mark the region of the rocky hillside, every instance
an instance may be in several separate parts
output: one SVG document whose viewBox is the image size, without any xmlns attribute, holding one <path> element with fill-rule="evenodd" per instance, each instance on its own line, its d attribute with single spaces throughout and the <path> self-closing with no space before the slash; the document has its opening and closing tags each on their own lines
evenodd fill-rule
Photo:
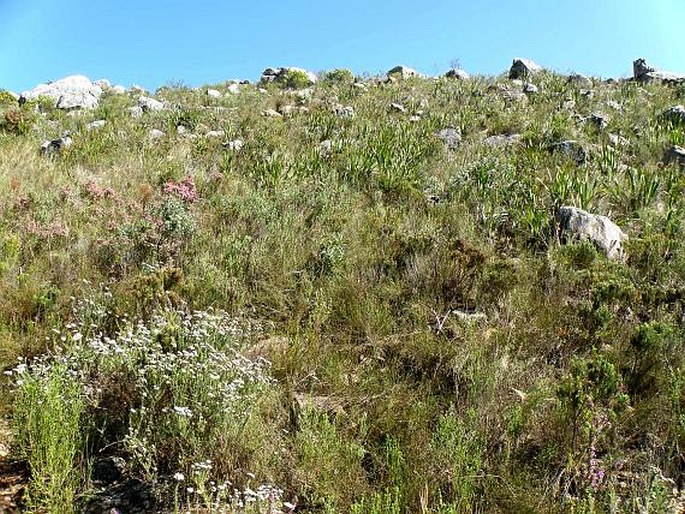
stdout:
<svg viewBox="0 0 685 514">
<path fill-rule="evenodd" d="M 11 429 L 0 431 L 0 510 L 66 513 L 220 512 L 233 513 L 515 513 L 684 512 L 685 490 L 685 77 L 635 61 L 632 79 L 611 80 L 555 73 L 520 58 L 498 77 L 471 76 L 456 68 L 435 79 L 399 65 L 382 77 L 357 77 L 342 68 L 317 75 L 297 68 L 266 68 L 258 84 L 237 80 L 195 89 L 177 85 L 150 92 L 74 75 L 19 94 L 0 91 L 0 366 L 3 370 L 0 412 Z"/>
</svg>

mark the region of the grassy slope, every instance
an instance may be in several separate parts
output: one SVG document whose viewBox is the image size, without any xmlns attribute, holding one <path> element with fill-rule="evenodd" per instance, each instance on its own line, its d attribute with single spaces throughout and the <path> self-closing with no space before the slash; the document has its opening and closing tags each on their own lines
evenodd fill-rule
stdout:
<svg viewBox="0 0 685 514">
<path fill-rule="evenodd" d="M 125 108 L 136 103 L 134 95 L 106 96 L 95 111 L 71 116 L 57 110 L 34 116 L 31 105 L 5 118 L 0 143 L 0 368 L 13 369 L 19 357 L 67 353 L 86 385 L 125 392 L 100 396 L 68 388 L 60 371 L 24 376 L 24 387 L 2 390 L 2 411 L 19 419 L 16 454 L 32 463 L 32 506 L 64 510 L 89 489 L 86 461 L 105 448 L 126 458 L 129 473 L 173 490 L 172 473 L 181 471 L 199 484 L 228 480 L 243 488 L 254 480 L 277 485 L 306 512 L 543 512 L 666 511 L 674 480 L 682 487 L 685 416 L 683 337 L 685 173 L 660 161 L 668 145 L 685 143 L 685 128 L 658 119 L 662 109 L 685 101 L 685 88 L 595 82 L 590 95 L 560 76 L 546 73 L 536 78 L 539 95 L 507 102 L 502 88 L 520 89 L 502 77 L 460 81 L 417 79 L 359 89 L 345 84 L 319 84 L 309 100 L 275 88 L 264 94 L 252 86 L 219 100 L 183 87 L 164 88 L 156 96 L 176 107 L 132 120 Z M 162 417 L 150 417 L 150 438 L 135 445 L 127 438 L 146 391 L 136 377 L 139 361 L 96 360 L 81 344 L 100 333 L 116 338 L 130 321 L 211 309 L 224 310 L 227 317 L 259 327 L 234 345 L 253 362 L 266 357 L 271 380 L 245 392 L 251 400 L 243 425 L 211 419 L 202 426 L 156 425 Z M 588 244 L 559 247 L 550 224 L 556 208 L 567 203 L 609 216 L 630 235 L 627 264 L 609 262 Z M 152 410 L 173 408 L 182 393 L 209 405 L 202 384 L 164 384 Z M 549 143 L 568 138 L 580 141 L 589 153 L 584 166 L 546 150 Z M 38 155 L 37 146 L 67 129 L 73 132 L 74 146 L 51 160 Z M 30 421 L 39 411 L 70 433 L 75 447 L 49 442 L 51 428 Z M 73 467 L 57 495 L 36 473 L 52 474 L 50 465 Z M 433 134 L 444 127 L 459 127 L 464 139 L 456 151 L 447 150 Z M 521 142 L 508 148 L 483 145 L 485 136 L 522 133 Z M 262 117 L 262 110 L 293 104 L 309 108 L 283 119 Z M 176 130 L 180 123 L 197 134 L 224 129 L 225 139 L 189 138 Z M 603 131 L 577 118 L 595 112 L 608 114 L 610 124 Z M 353 106 L 357 116 L 342 119 L 332 112 L 335 101 Z M 221 142 L 239 138 L 246 143 L 241 151 L 225 150 Z M 200 477 L 192 464 L 211 458 L 212 469 Z M 454 310 L 484 313 L 486 319 L 463 320 Z M 106 118 L 107 126 L 88 133 L 85 123 Z M 37 460 L 43 444 L 62 455 Z M 626 146 L 611 147 L 609 133 L 627 138 Z M 183 493 L 178 502 L 203 503 L 197 495 Z M 147 139 L 152 127 L 167 132 L 159 141 Z M 408 113 L 392 112 L 391 102 L 403 103 Z M 211 440 L 192 439 L 192 430 L 203 431 Z M 19 132 L 16 114 L 32 128 Z M 235 348 L 220 337 L 214 348 Z M 333 141 L 330 152 L 318 147 L 326 139 Z M 423 110 L 419 122 L 408 118 Z"/>
</svg>

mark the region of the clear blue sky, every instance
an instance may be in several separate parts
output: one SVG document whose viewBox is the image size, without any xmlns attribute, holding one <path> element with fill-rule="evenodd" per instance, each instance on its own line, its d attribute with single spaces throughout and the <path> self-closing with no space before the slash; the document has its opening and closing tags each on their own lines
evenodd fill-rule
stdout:
<svg viewBox="0 0 685 514">
<path fill-rule="evenodd" d="M 174 81 L 193 86 L 216 83 L 232 78 L 257 79 L 266 66 L 299 66 L 316 71 L 346 66 L 356 73 L 380 73 L 401 62 L 429 75 L 444 72 L 455 59 L 471 74 L 497 74 L 507 70 L 514 56 L 528 57 L 542 65 L 561 72 L 575 71 L 605 77 L 629 76 L 633 58 L 643 57 L 660 68 L 685 73 L 685 0 L 341 0 L 336 2 L 293 0 L 212 1 L 199 0 L 0 0 L 0 87 L 20 91 L 42 82 L 77 73 L 126 85 L 137 84 L 152 89 Z"/>
</svg>

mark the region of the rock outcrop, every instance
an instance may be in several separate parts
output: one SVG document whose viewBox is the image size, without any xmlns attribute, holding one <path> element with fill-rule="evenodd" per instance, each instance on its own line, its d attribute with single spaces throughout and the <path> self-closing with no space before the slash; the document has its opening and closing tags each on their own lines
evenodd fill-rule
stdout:
<svg viewBox="0 0 685 514">
<path fill-rule="evenodd" d="M 633 61 L 633 80 L 640 82 L 650 82 L 656 80 L 669 83 L 674 83 L 678 84 L 685 83 L 685 74 L 675 73 L 674 72 L 662 71 L 650 66 L 643 57 Z"/>
<path fill-rule="evenodd" d="M 398 65 L 389 70 L 386 74 L 388 78 L 394 78 L 405 79 L 415 77 L 419 77 L 420 75 L 417 71 L 409 67 L 402 65 Z"/>
<path fill-rule="evenodd" d="M 42 97 L 48 98 L 53 102 L 53 106 L 59 109 L 67 110 L 80 109 L 91 109 L 97 106 L 103 91 L 102 87 L 92 82 L 88 77 L 81 75 L 75 75 L 66 77 L 57 81 L 39 85 L 31 90 L 23 92 L 20 97 L 19 102 L 22 103 Z"/>
<path fill-rule="evenodd" d="M 509 74 L 509 79 L 523 79 L 540 72 L 542 68 L 534 62 L 527 59 L 515 58 L 510 69 Z"/>
</svg>

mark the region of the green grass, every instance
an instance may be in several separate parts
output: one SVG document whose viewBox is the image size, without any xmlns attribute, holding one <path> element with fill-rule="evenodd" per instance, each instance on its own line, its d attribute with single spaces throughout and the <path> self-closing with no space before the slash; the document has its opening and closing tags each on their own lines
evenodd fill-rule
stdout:
<svg viewBox="0 0 685 514">
<path fill-rule="evenodd" d="M 0 364 L 4 371 L 0 411 L 15 422 L 15 457 L 27 462 L 32 475 L 27 490 L 30 511 L 77 512 L 94 491 L 89 469 L 102 455 L 123 457 L 127 476 L 143 479 L 155 489 L 162 512 L 257 512 L 269 505 L 298 512 L 446 513 L 567 512 L 671 512 L 681 500 L 685 418 L 683 299 L 685 295 L 685 173 L 661 162 L 665 148 L 682 142 L 682 129 L 661 117 L 663 110 L 683 101 L 682 87 L 595 82 L 594 95 L 586 95 L 564 77 L 547 71 L 536 77 L 539 94 L 523 100 L 507 100 L 503 91 L 519 88 L 504 77 L 475 77 L 466 81 L 414 78 L 393 83 L 368 78 L 360 89 L 346 70 L 333 70 L 306 94 L 290 88 L 244 86 L 217 99 L 185 86 L 164 87 L 155 95 L 173 107 L 134 119 L 127 113 L 136 96 L 105 94 L 97 110 L 71 116 L 43 105 L 0 105 Z M 610 216 L 629 236 L 626 262 L 610 262 L 589 243 L 560 247 L 553 216 L 563 204 Z M 39 156 L 39 144 L 71 130 L 74 145 L 50 159 Z M 561 139 L 576 139 L 588 153 L 584 165 L 547 148 Z M 459 128 L 463 138 L 457 150 L 448 150 L 434 134 L 445 127 Z M 505 148 L 483 144 L 486 136 L 516 134 L 522 138 Z M 608 115 L 609 125 L 604 131 L 580 120 L 596 111 Z M 279 119 L 260 113 L 290 105 L 308 107 Z M 337 116 L 338 105 L 353 107 L 354 117 Z M 84 126 L 97 118 L 108 122 L 90 133 Z M 166 137 L 150 142 L 150 129 L 164 130 Z M 225 138 L 203 138 L 209 130 L 224 130 Z M 237 138 L 245 143 L 239 151 L 223 144 Z M 609 133 L 628 141 L 614 148 Z M 404 104 L 405 113 L 391 111 L 390 103 Z M 621 103 L 622 112 L 607 106 L 609 100 Z M 211 86 L 225 94 L 228 84 Z M 179 133 L 181 124 L 196 136 Z"/>
</svg>

